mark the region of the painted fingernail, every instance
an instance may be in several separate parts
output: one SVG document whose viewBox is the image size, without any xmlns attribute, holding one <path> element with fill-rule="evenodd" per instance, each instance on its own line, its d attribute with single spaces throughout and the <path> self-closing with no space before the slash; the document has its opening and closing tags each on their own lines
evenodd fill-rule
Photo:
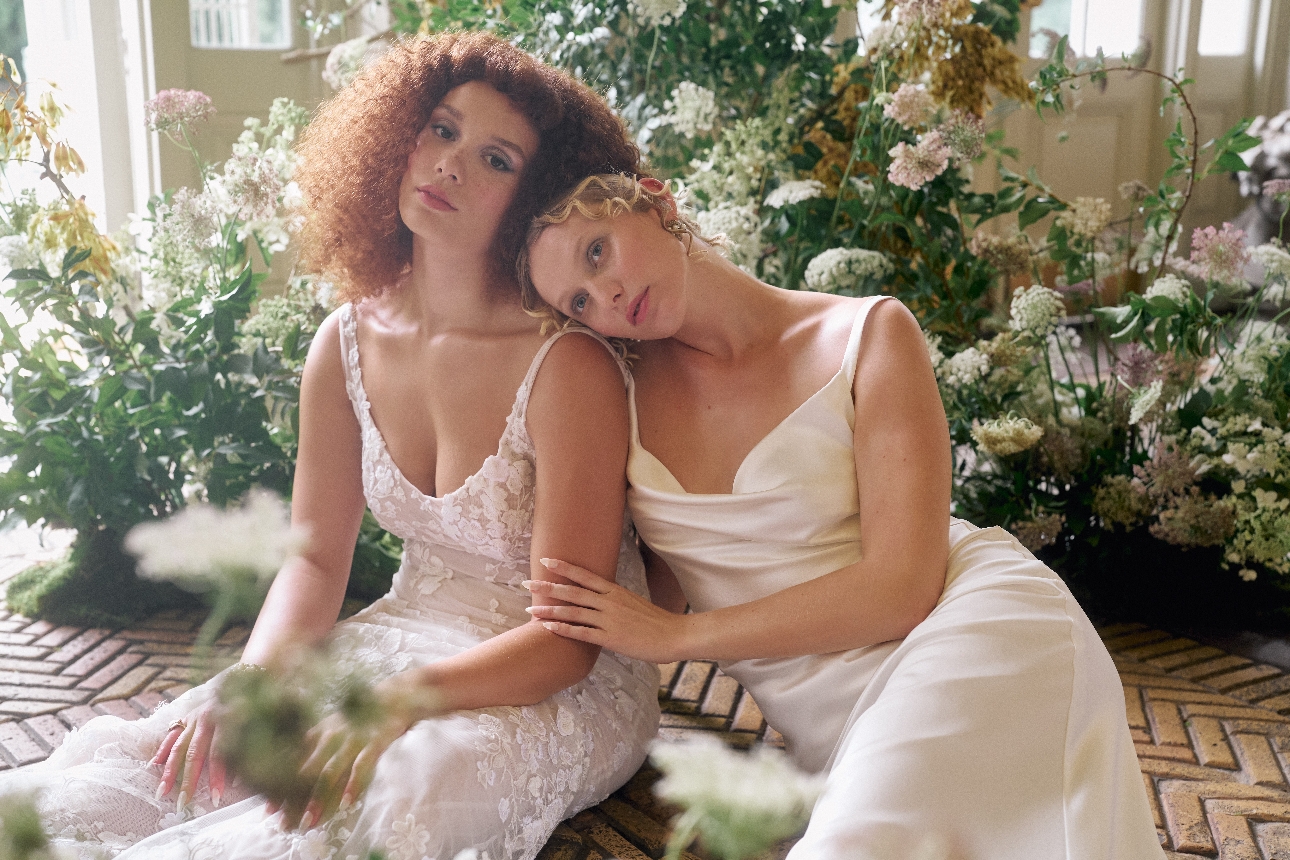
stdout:
<svg viewBox="0 0 1290 860">
<path fill-rule="evenodd" d="M 213 808 L 220 809 L 222 797 L 222 792 L 216 789 L 211 791 L 211 800 Z"/>
<path fill-rule="evenodd" d="M 311 809 L 306 811 L 301 820 L 301 830 L 307 830 L 312 829 L 318 821 L 318 811 Z"/>
<path fill-rule="evenodd" d="M 180 791 L 177 800 L 176 808 L 178 812 L 182 812 L 186 808 L 189 797 L 188 792 L 184 791 Z"/>
<path fill-rule="evenodd" d="M 155 800 L 160 801 L 168 794 L 169 787 L 165 781 L 159 783 L 155 796 Z"/>
<path fill-rule="evenodd" d="M 546 629 L 553 632 L 557 631 L 558 624 L 555 622 L 551 622 L 542 622 L 542 626 Z"/>
<path fill-rule="evenodd" d="M 522 587 L 528 590 L 532 591 L 533 580 L 525 580 L 520 583 Z"/>
<path fill-rule="evenodd" d="M 538 561 L 548 569 L 553 570 L 557 567 L 558 563 L 557 561 L 552 559 L 546 558 L 542 558 Z"/>
<path fill-rule="evenodd" d="M 531 614 L 534 612 L 534 607 L 524 607 L 524 611 L 525 611 Z"/>
<path fill-rule="evenodd" d="M 350 795 L 347 794 L 342 797 L 338 807 L 338 814 L 344 814 L 348 812 L 352 805 L 353 801 Z"/>
</svg>

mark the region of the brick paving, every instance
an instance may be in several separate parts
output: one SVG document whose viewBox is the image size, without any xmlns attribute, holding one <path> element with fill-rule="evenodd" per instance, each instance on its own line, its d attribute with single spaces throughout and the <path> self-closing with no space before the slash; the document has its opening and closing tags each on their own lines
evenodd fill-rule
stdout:
<svg viewBox="0 0 1290 860">
<path fill-rule="evenodd" d="M 1143 625 L 1118 624 L 1100 631 L 1120 670 L 1129 722 L 1160 837 L 1170 860 L 1284 860 L 1290 852 L 1290 673 Z M 201 619 L 196 613 L 166 612 L 126 630 L 63 628 L 4 611 L 0 603 L 0 771 L 44 760 L 70 730 L 103 713 L 135 720 L 188 689 L 194 638 Z M 560 825 L 538 860 L 658 860 L 663 854 L 673 810 L 657 802 L 650 789 L 659 774 L 647 767 L 608 800 Z M 662 737 L 677 739 L 699 733 L 714 734 L 742 749 L 758 744 L 782 745 L 782 737 L 765 723 L 755 702 L 738 684 L 705 661 L 662 666 Z M 230 657 L 240 650 L 248 631 L 235 627 L 220 638 L 218 652 Z M 792 844 L 789 840 L 773 853 L 780 858 Z M 0 581 L 8 574 L 0 557 Z"/>
</svg>

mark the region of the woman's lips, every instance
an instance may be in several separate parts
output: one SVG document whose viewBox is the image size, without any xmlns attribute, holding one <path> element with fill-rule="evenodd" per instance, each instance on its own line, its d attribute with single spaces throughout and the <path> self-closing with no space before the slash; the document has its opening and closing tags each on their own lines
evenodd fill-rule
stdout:
<svg viewBox="0 0 1290 860">
<path fill-rule="evenodd" d="M 431 187 L 424 186 L 417 189 L 417 193 L 424 205 L 430 208 L 441 211 L 456 211 L 456 207 L 449 203 L 448 200 Z"/>
<path fill-rule="evenodd" d="M 639 324 L 644 318 L 648 310 L 649 300 L 648 294 L 650 289 L 647 287 L 641 294 L 629 307 L 627 317 L 627 321 L 634 326 Z"/>
</svg>

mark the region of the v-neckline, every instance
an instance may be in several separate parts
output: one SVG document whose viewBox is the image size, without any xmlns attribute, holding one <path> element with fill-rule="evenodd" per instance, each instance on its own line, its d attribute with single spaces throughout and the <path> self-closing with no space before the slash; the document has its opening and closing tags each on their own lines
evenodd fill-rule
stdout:
<svg viewBox="0 0 1290 860">
<path fill-rule="evenodd" d="M 845 355 L 843 365 L 829 380 L 801 403 L 772 428 L 747 452 L 737 468 L 731 484 L 731 490 L 727 492 L 709 493 L 698 493 L 687 490 L 664 463 L 641 444 L 639 432 L 639 418 L 633 422 L 632 433 L 632 441 L 635 449 L 651 459 L 669 478 L 682 495 L 697 497 L 725 497 L 745 494 L 738 492 L 739 481 L 745 467 L 757 452 L 774 436 L 796 416 L 833 386 L 846 370 Z M 634 385 L 631 394 L 633 412 L 637 413 Z"/>
<path fill-rule="evenodd" d="M 507 437 L 511 433 L 518 406 L 526 387 L 530 385 L 535 366 L 544 355 L 546 341 L 539 347 L 517 391 L 495 452 L 487 456 L 475 472 L 467 476 L 457 488 L 440 496 L 424 492 L 407 477 L 390 452 L 384 435 L 375 420 L 363 380 L 361 365 L 361 353 L 358 347 L 358 322 L 351 305 L 350 314 L 350 335 L 354 356 L 353 366 L 354 384 L 361 399 L 361 404 L 368 423 L 379 440 L 381 455 L 388 463 L 399 480 L 420 499 L 434 501 L 441 504 L 464 490 L 476 478 L 481 476 L 492 460 L 503 456 L 503 450 Z"/>
</svg>

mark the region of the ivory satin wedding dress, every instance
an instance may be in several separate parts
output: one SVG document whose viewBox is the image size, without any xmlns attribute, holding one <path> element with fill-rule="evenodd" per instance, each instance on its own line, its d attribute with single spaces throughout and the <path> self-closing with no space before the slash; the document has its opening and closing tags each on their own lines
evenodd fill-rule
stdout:
<svg viewBox="0 0 1290 860">
<path fill-rule="evenodd" d="M 450 860 L 463 849 L 477 848 L 481 860 L 532 860 L 561 820 L 599 801 L 623 784 L 641 765 L 658 726 L 658 668 L 603 651 L 587 679 L 535 705 L 456 712 L 417 723 L 380 757 L 372 784 L 351 810 L 303 834 L 279 832 L 277 816 L 265 816 L 264 801 L 231 784 L 223 808 L 213 810 L 204 774 L 186 813 L 176 812 L 175 797 L 154 798 L 161 772 L 147 765 L 172 720 L 182 718 L 213 694 L 213 683 L 193 689 L 145 719 L 130 723 L 106 715 L 73 732 L 45 763 L 0 778 L 0 792 L 41 786 L 39 808 L 56 843 L 80 857 L 118 857 L 124 860 L 288 860 L 366 860 L 373 850 L 392 860 Z M 556 333 L 538 352 L 519 391 L 497 451 L 461 488 L 440 498 L 422 494 L 399 472 L 374 421 L 361 378 L 354 308 L 342 309 L 341 338 L 347 390 L 361 425 L 363 485 L 368 505 L 383 527 L 404 538 L 404 560 L 388 594 L 335 628 L 331 637 L 337 657 L 375 680 L 458 653 L 528 620 L 529 595 L 519 583 L 528 578 L 536 459 L 525 421 L 529 393 L 548 349 L 564 332 Z M 619 584 L 645 595 L 644 570 L 629 521 L 625 521 L 616 576 Z"/>
<path fill-rule="evenodd" d="M 928 835 L 943 838 L 957 860 L 1145 860 L 1163 858 L 1127 724 L 1121 684 L 1107 650 L 1062 581 L 1005 531 L 952 519 L 945 589 L 933 613 L 904 639 L 832 654 L 721 663 L 721 668 L 749 690 L 797 763 L 808 771 L 828 771 L 826 789 L 791 860 L 906 858 Z M 854 563 L 861 558 L 858 492 L 853 450 L 854 406 L 852 394 L 863 324 L 876 299 L 861 303 L 839 373 L 756 445 L 738 469 L 731 494 L 688 494 L 662 463 L 640 445 L 633 398 L 628 507 L 642 539 L 670 565 L 695 612 L 749 602 Z"/>
</svg>

